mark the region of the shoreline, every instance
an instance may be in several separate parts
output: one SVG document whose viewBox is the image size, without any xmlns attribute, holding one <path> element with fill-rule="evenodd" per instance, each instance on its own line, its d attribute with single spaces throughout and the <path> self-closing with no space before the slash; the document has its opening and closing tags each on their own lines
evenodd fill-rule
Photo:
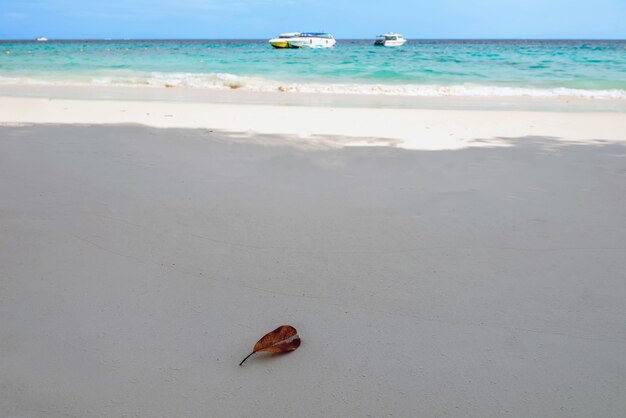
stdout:
<svg viewBox="0 0 626 418">
<path fill-rule="evenodd" d="M 605 97 L 599 98 L 579 96 L 537 96 L 520 94 L 514 95 L 483 95 L 445 94 L 437 95 L 375 94 L 352 92 L 331 92 L 293 91 L 287 82 L 284 90 L 277 88 L 265 91 L 259 91 L 241 87 L 234 81 L 233 87 L 228 87 L 230 81 L 224 81 L 225 85 L 218 88 L 183 86 L 174 84 L 142 85 L 54 84 L 0 83 L 0 96 L 69 99 L 102 100 L 127 100 L 245 104 L 260 104 L 298 106 L 325 106 L 348 107 L 416 109 L 452 109 L 467 110 L 482 109 L 503 110 L 556 111 L 626 112 L 626 99 Z"/>
</svg>

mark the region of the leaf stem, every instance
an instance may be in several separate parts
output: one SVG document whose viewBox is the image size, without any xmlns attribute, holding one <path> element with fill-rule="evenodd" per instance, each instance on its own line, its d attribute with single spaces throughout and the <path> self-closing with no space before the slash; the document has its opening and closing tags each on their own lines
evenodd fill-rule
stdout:
<svg viewBox="0 0 626 418">
<path fill-rule="evenodd" d="M 256 352 L 253 352 L 251 353 L 243 359 L 239 365 L 240 366 L 242 366 L 245 361 Z"/>
</svg>

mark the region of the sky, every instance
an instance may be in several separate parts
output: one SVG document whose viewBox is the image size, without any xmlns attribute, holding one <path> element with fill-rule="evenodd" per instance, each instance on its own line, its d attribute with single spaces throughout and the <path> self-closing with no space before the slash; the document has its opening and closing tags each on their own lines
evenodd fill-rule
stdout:
<svg viewBox="0 0 626 418">
<path fill-rule="evenodd" d="M 51 39 L 141 39 L 192 38 L 265 39 L 282 32 L 299 31 L 326 31 L 338 38 L 371 38 L 380 33 L 391 31 L 403 33 L 407 38 L 428 39 L 496 39 L 505 38 L 544 39 L 549 38 L 568 39 L 626 39 L 626 0 L 230 0 L 0 0 L 0 39 L 32 39 L 42 35 Z"/>
</svg>

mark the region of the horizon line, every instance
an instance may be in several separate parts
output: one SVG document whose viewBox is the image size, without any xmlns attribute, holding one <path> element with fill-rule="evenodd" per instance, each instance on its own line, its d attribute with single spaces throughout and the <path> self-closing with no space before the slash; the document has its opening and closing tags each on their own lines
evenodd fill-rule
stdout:
<svg viewBox="0 0 626 418">
<path fill-rule="evenodd" d="M 412 38 L 404 37 L 408 40 L 425 41 L 445 40 L 448 41 L 626 41 L 626 38 L 543 38 L 539 37 L 525 38 L 518 38 L 514 37 L 508 38 L 490 38 L 486 37 L 476 38 L 421 38 L 420 37 Z M 222 41 L 226 40 L 239 41 L 255 41 L 264 40 L 268 38 L 201 38 L 191 37 L 189 38 L 46 38 L 50 41 L 181 41 L 188 40 L 211 41 Z M 37 41 L 37 38 L 0 38 L 0 42 L 9 41 Z M 342 38 L 334 38 L 338 40 L 369 40 L 375 38 L 375 36 L 370 37 Z"/>
</svg>

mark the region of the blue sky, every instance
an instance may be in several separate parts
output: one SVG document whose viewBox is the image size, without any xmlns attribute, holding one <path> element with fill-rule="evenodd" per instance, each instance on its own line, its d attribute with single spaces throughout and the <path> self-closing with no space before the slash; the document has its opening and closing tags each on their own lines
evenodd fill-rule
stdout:
<svg viewBox="0 0 626 418">
<path fill-rule="evenodd" d="M 555 38 L 626 39 L 626 0 L 348 0 L 68 0 L 0 0 L 0 39 L 30 39 L 39 36 L 54 38 L 266 38 L 278 33 L 298 30 L 331 32 L 338 38 L 371 38 L 380 32 L 397 31 L 410 38 Z"/>
</svg>

